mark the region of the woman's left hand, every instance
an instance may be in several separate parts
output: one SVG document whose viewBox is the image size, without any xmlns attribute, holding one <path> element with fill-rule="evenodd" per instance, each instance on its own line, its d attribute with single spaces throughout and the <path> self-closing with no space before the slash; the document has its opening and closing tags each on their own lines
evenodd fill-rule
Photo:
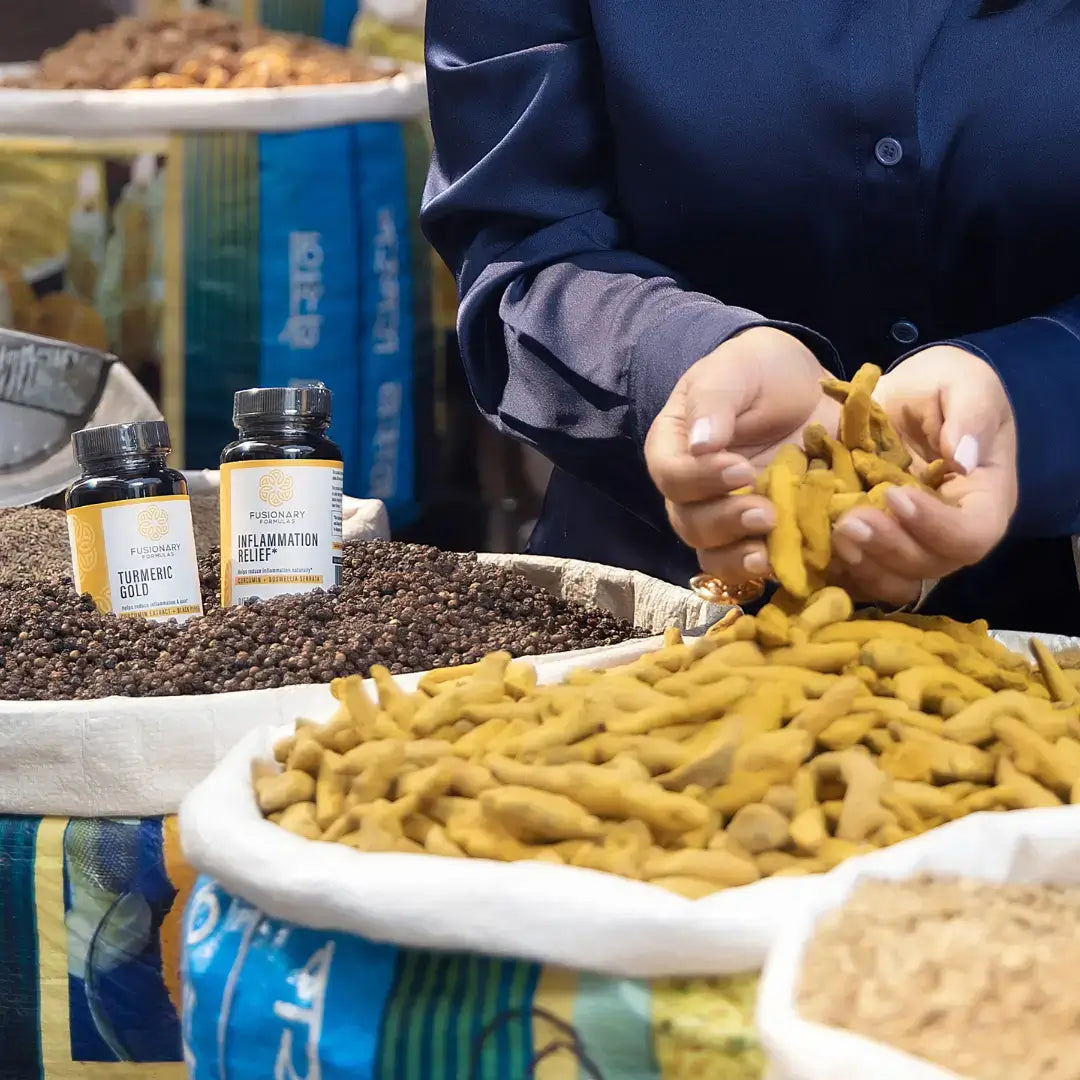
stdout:
<svg viewBox="0 0 1080 1080">
<path fill-rule="evenodd" d="M 852 510 L 837 523 L 833 549 L 843 567 L 841 582 L 861 598 L 902 606 L 918 600 L 925 580 L 936 580 L 984 558 L 1002 539 L 1017 503 L 1016 424 L 1009 401 L 999 377 L 985 361 L 959 346 L 933 346 L 911 356 L 882 378 L 875 394 L 920 466 L 943 457 L 955 473 L 941 488 L 943 500 L 914 487 L 894 488 L 888 495 L 890 514 L 871 509 Z"/>
</svg>

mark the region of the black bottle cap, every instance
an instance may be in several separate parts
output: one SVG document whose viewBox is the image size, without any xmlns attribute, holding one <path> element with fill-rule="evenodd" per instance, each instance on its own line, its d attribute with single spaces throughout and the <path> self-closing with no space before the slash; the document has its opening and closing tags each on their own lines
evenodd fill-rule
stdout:
<svg viewBox="0 0 1080 1080">
<path fill-rule="evenodd" d="M 322 421 L 330 421 L 332 392 L 321 383 L 315 383 L 305 386 L 289 387 L 253 388 L 235 392 L 233 416 L 234 425 L 242 429 L 249 420 L 279 416 L 291 419 Z"/>
<path fill-rule="evenodd" d="M 77 463 L 86 464 L 95 461 L 133 455 L 167 454 L 171 449 L 171 440 L 167 423 L 162 420 L 125 423 L 87 428 L 74 432 L 71 437 L 73 453 Z"/>
</svg>

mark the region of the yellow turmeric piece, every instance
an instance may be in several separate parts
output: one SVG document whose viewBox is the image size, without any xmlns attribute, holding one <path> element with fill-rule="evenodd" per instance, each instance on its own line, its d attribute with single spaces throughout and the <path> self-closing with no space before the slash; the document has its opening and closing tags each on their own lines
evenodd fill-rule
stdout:
<svg viewBox="0 0 1080 1080">
<path fill-rule="evenodd" d="M 927 465 L 921 478 L 924 485 L 933 490 L 939 489 L 946 481 L 948 474 L 948 467 L 946 462 L 942 459 L 937 459 Z"/>
<path fill-rule="evenodd" d="M 284 760 L 286 770 L 295 770 L 305 772 L 314 776 L 318 774 L 323 760 L 324 748 L 318 740 L 300 733 L 293 739 L 289 739 L 290 747 Z"/>
<path fill-rule="evenodd" d="M 774 809 L 761 802 L 742 807 L 735 813 L 726 830 L 743 848 L 752 854 L 759 854 L 765 851 L 773 851 L 784 847 L 790 839 L 790 824 L 784 816 Z"/>
<path fill-rule="evenodd" d="M 847 592 L 835 586 L 830 586 L 814 594 L 796 618 L 795 622 L 798 627 L 810 634 L 815 634 L 828 626 L 842 623 L 851 618 L 853 611 L 852 601 Z"/>
<path fill-rule="evenodd" d="M 488 789 L 480 794 L 479 801 L 486 814 L 494 818 L 513 836 L 527 843 L 540 843 L 580 838 L 593 839 L 601 834 L 602 829 L 600 820 L 571 799 L 564 796 L 529 788 L 510 785 Z"/>
<path fill-rule="evenodd" d="M 806 566 L 823 574 L 828 568 L 832 556 L 830 501 L 834 491 L 834 480 L 828 472 L 817 471 L 808 473 L 797 491 L 796 505 L 797 521 L 803 542 L 803 556 Z"/>
<path fill-rule="evenodd" d="M 1045 739 L 1014 717 L 1004 716 L 995 720 L 993 724 L 994 732 L 1012 751 L 1013 760 L 1018 770 L 1034 779 L 1053 791 L 1068 794 L 1078 777 L 1074 771 L 1075 756 L 1069 747 L 1061 748 Z"/>
<path fill-rule="evenodd" d="M 1031 644 L 1032 653 L 1035 657 L 1047 688 L 1054 701 L 1070 705 L 1080 702 L 1080 692 L 1065 675 L 1048 647 L 1039 638 L 1033 638 Z"/>
<path fill-rule="evenodd" d="M 343 758 L 332 751 L 326 750 L 322 757 L 316 781 L 315 791 L 316 820 L 320 829 L 325 829 L 342 813 L 347 792 L 350 784 L 349 778 L 340 771 L 339 766 Z"/>
<path fill-rule="evenodd" d="M 855 469 L 867 490 L 872 491 L 883 485 L 922 487 L 919 480 L 906 470 L 891 463 L 875 453 L 853 448 L 852 458 Z"/>
<path fill-rule="evenodd" d="M 840 422 L 840 440 L 850 451 L 874 451 L 875 443 L 871 433 L 871 420 L 872 396 L 881 375 L 880 369 L 873 365 L 863 365 L 852 380 L 842 407 Z"/>
<path fill-rule="evenodd" d="M 772 604 L 767 604 L 758 611 L 756 618 L 756 629 L 758 642 L 764 647 L 773 648 L 789 644 L 791 639 L 791 619 L 779 606 Z"/>
<path fill-rule="evenodd" d="M 290 770 L 275 776 L 265 777 L 255 782 L 256 797 L 260 810 L 265 814 L 281 811 L 296 803 L 314 801 L 316 781 L 309 773 L 296 770 Z"/>
<path fill-rule="evenodd" d="M 823 811 L 820 806 L 814 805 L 804 810 L 795 817 L 790 826 L 790 838 L 797 849 L 810 855 L 816 855 L 828 837 L 827 827 Z"/>
<path fill-rule="evenodd" d="M 719 886 L 714 882 L 709 880 L 687 876 L 669 876 L 653 878 L 651 883 L 690 900 L 700 899 L 716 891 Z"/>
<path fill-rule="evenodd" d="M 837 675 L 858 658 L 859 648 L 855 643 L 849 642 L 821 643 L 817 642 L 773 650 L 770 657 L 770 662 L 778 666 L 784 666 Z"/>
<path fill-rule="evenodd" d="M 293 804 L 281 812 L 277 824 L 287 831 L 310 840 L 319 840 L 322 836 L 322 831 L 316 819 L 316 805 L 311 802 L 302 802 Z"/>
<path fill-rule="evenodd" d="M 850 712 L 856 699 L 862 698 L 867 694 L 866 687 L 858 678 L 847 677 L 830 686 L 820 698 L 807 704 L 793 719 L 790 727 L 806 731 L 815 739 L 834 722 Z"/>
<path fill-rule="evenodd" d="M 779 452 L 767 471 L 767 495 L 775 509 L 777 523 L 767 538 L 767 549 L 772 572 L 783 588 L 796 597 L 808 597 L 810 593 L 809 579 L 802 549 L 803 545 L 798 522 L 798 489 L 807 474 L 807 459 L 801 449 L 793 444 L 786 444 Z"/>
<path fill-rule="evenodd" d="M 936 781 L 966 780 L 978 783 L 987 783 L 994 776 L 995 756 L 973 746 L 956 743 L 940 736 L 901 722 L 893 722 L 890 729 L 901 741 L 911 743 L 925 750 L 931 774 Z"/>
<path fill-rule="evenodd" d="M 804 446 L 807 454 L 813 459 L 824 461 L 827 465 L 839 492 L 861 492 L 861 484 L 852 461 L 850 451 L 843 443 L 828 436 L 823 426 L 819 424 L 809 425 L 804 434 Z"/>
<path fill-rule="evenodd" d="M 647 880 L 666 877 L 693 877 L 716 883 L 714 887 L 730 887 L 751 884 L 761 876 L 751 859 L 743 859 L 723 851 L 707 851 L 683 850 L 675 852 L 654 851 L 644 862 L 643 877 Z"/>
</svg>

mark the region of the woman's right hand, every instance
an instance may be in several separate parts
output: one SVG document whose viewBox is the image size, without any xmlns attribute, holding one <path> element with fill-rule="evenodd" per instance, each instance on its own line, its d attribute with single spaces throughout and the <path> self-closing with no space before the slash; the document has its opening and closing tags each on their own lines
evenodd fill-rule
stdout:
<svg viewBox="0 0 1080 1080">
<path fill-rule="evenodd" d="M 731 492 L 752 484 L 755 476 L 786 443 L 800 441 L 805 426 L 820 422 L 835 436 L 840 406 L 824 395 L 819 381 L 829 375 L 809 349 L 789 333 L 771 327 L 753 327 L 733 337 L 691 367 L 680 380 L 650 429 L 644 449 L 650 476 L 665 499 L 672 526 L 681 539 L 696 550 L 701 569 L 733 587 L 770 572 L 764 538 L 776 522 L 770 501 L 755 495 L 730 496 Z"/>
</svg>

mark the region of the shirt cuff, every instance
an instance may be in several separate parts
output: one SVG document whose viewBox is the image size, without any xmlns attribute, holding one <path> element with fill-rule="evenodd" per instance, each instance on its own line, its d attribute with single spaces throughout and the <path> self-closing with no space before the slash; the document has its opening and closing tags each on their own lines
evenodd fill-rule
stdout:
<svg viewBox="0 0 1080 1080">
<path fill-rule="evenodd" d="M 790 333 L 808 347 L 824 366 L 834 371 L 838 370 L 838 355 L 832 343 L 813 330 L 795 323 L 768 319 L 750 310 L 726 305 L 706 297 L 688 294 L 685 300 L 639 339 L 630 360 L 629 386 L 634 415 L 636 440 L 639 446 L 643 445 L 651 425 L 666 403 L 677 382 L 693 364 L 739 333 L 754 327 L 770 327 Z"/>
<path fill-rule="evenodd" d="M 1080 402 L 1080 336 L 1054 316 L 1037 316 L 997 328 L 938 343 L 966 349 L 985 360 L 999 376 L 1011 403 L 1017 427 L 1019 503 L 1009 532 L 1019 535 L 1047 537 L 1069 535 L 1080 530 L 1080 426 L 1077 422 L 1077 409 Z"/>
</svg>

